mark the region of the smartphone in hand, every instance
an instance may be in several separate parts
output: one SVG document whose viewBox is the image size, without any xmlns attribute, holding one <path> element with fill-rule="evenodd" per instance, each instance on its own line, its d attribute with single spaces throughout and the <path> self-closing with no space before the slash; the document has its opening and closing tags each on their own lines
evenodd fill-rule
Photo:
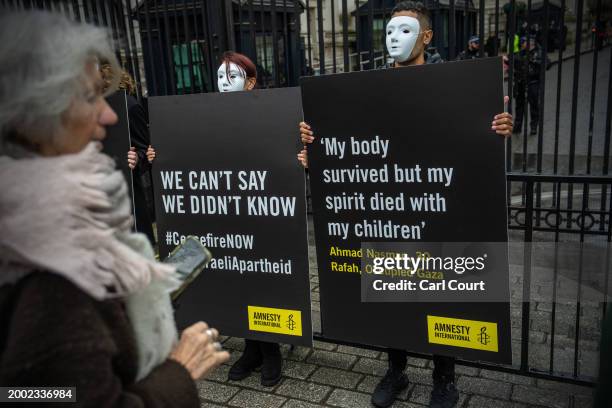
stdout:
<svg viewBox="0 0 612 408">
<path fill-rule="evenodd" d="M 210 251 L 200 243 L 198 239 L 193 236 L 188 236 L 182 243 L 175 248 L 163 262 L 175 266 L 179 279 L 182 283 L 178 289 L 171 293 L 171 298 L 174 302 L 202 271 L 212 258 Z"/>
</svg>

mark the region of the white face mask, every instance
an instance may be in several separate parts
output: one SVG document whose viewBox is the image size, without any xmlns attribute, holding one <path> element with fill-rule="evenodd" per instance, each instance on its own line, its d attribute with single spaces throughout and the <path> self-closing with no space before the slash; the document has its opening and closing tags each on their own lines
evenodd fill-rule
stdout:
<svg viewBox="0 0 612 408">
<path fill-rule="evenodd" d="M 246 76 L 246 72 L 242 68 L 238 66 L 234 63 L 230 63 L 228 68 L 226 71 L 226 64 L 222 63 L 218 69 L 217 76 L 218 74 L 218 88 L 220 92 L 228 92 L 243 91 L 245 88 Z"/>
<path fill-rule="evenodd" d="M 399 16 L 391 19 L 388 23 L 386 29 L 386 44 L 389 55 L 397 62 L 403 62 L 409 59 L 416 43 L 420 30 L 420 25 L 417 18 L 406 16 Z"/>
</svg>

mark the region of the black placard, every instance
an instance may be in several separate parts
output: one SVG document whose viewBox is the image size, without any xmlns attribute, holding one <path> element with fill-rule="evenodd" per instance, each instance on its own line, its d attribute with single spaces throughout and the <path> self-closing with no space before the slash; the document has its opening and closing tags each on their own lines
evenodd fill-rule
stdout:
<svg viewBox="0 0 612 408">
<path fill-rule="evenodd" d="M 220 94 L 206 94 L 150 98 L 151 138 L 157 154 L 153 168 L 158 238 L 162 260 L 182 236 L 195 235 L 212 252 L 213 260 L 181 297 L 177 312 L 177 322 L 181 327 L 202 319 L 218 329 L 222 334 L 260 340 L 307 345 L 312 343 L 308 265 L 304 173 L 295 156 L 299 143 L 296 133 L 301 116 L 300 88 L 287 88 Z M 180 189 L 176 184 L 177 179 L 182 180 Z M 180 212 L 177 200 L 183 200 Z M 301 335 L 298 330 L 301 317 Z"/>
<path fill-rule="evenodd" d="M 135 211 L 135 207 L 133 197 L 133 185 L 132 172 L 127 163 L 127 155 L 131 145 L 127 104 L 126 95 L 125 91 L 121 90 L 109 96 L 106 99 L 109 105 L 117 115 L 118 119 L 117 123 L 106 128 L 107 134 L 103 142 L 103 152 L 111 157 L 115 160 L 117 167 L 123 173 L 127 183 L 132 204 L 132 208 L 134 215 L 134 229 L 137 230 Z"/>
<path fill-rule="evenodd" d="M 503 83 L 501 58 L 472 61 L 303 78 L 302 92 L 305 121 L 311 126 L 317 138 L 308 149 L 321 298 L 322 332 L 328 338 L 415 351 L 506 363 L 511 361 L 510 317 L 509 313 L 507 248 L 497 252 L 494 280 L 502 299 L 493 303 L 440 302 L 364 302 L 361 298 L 360 259 L 340 250 L 361 250 L 363 242 L 425 242 L 507 243 L 506 192 L 504 139 L 491 130 L 492 117 L 503 111 Z M 457 337 L 455 345 L 432 343 L 428 321 L 443 330 L 469 330 L 458 327 L 465 323 L 484 345 L 479 351 Z M 452 169 L 453 176 L 434 184 L 435 174 L 428 179 L 429 169 Z M 389 198 L 384 208 L 375 210 L 369 200 L 377 193 Z M 333 197 L 355 197 L 352 203 L 346 201 L 339 209 L 333 205 Z M 491 326 L 497 329 L 497 351 L 483 350 L 491 347 Z M 415 169 L 419 165 L 421 181 L 408 182 L 411 172 L 404 169 Z M 411 197 L 418 202 L 421 196 L 421 212 L 412 207 Z M 333 178 L 336 169 L 345 169 L 342 180 Z M 402 195 L 404 210 L 393 209 Z M 387 235 L 389 223 L 394 226 L 404 226 Z M 368 182 L 358 182 L 358 177 L 370 177 Z M 345 143 L 344 155 L 340 159 L 341 143 Z M 366 237 L 364 221 L 371 226 Z M 363 207 L 359 202 L 359 193 L 364 195 Z M 395 174 L 395 165 L 405 171 Z M 382 143 L 388 141 L 386 156 Z M 343 235 L 341 225 L 346 226 L 347 235 Z M 401 182 L 400 173 L 407 179 Z"/>
</svg>

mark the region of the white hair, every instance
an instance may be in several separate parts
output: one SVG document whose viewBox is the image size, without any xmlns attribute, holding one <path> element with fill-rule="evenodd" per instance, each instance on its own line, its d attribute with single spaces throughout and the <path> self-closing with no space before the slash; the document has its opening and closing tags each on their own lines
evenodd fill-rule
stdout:
<svg viewBox="0 0 612 408">
<path fill-rule="evenodd" d="M 84 89 L 84 76 L 87 63 L 96 60 L 104 60 L 111 64 L 115 73 L 120 71 L 107 30 L 90 25 L 77 23 L 58 13 L 39 11 L 8 12 L 0 9 L 0 151 L 5 144 L 9 135 L 18 136 L 20 140 L 36 145 L 56 134 L 61 128 L 61 115 L 68 110 L 73 101 Z"/>
</svg>

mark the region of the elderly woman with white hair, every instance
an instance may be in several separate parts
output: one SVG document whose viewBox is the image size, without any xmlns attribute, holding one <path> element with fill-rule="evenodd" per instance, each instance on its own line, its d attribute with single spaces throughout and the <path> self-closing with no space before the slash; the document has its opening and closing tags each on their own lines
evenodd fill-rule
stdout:
<svg viewBox="0 0 612 408">
<path fill-rule="evenodd" d="M 176 285 L 173 268 L 156 262 L 146 236 L 131 232 L 130 205 L 125 181 L 111 159 L 100 152 L 100 142 L 105 136 L 105 128 L 118 119 L 104 99 L 98 65 L 103 59 L 119 70 L 106 31 L 92 26 L 74 23 L 60 15 L 44 12 L 7 12 L 0 9 L 0 381 L 3 386 L 55 386 L 76 387 L 77 406 L 166 407 L 200 407 L 195 381 L 229 358 L 216 341 L 218 333 L 201 321 L 191 326 L 178 338 L 168 294 Z"/>
</svg>

